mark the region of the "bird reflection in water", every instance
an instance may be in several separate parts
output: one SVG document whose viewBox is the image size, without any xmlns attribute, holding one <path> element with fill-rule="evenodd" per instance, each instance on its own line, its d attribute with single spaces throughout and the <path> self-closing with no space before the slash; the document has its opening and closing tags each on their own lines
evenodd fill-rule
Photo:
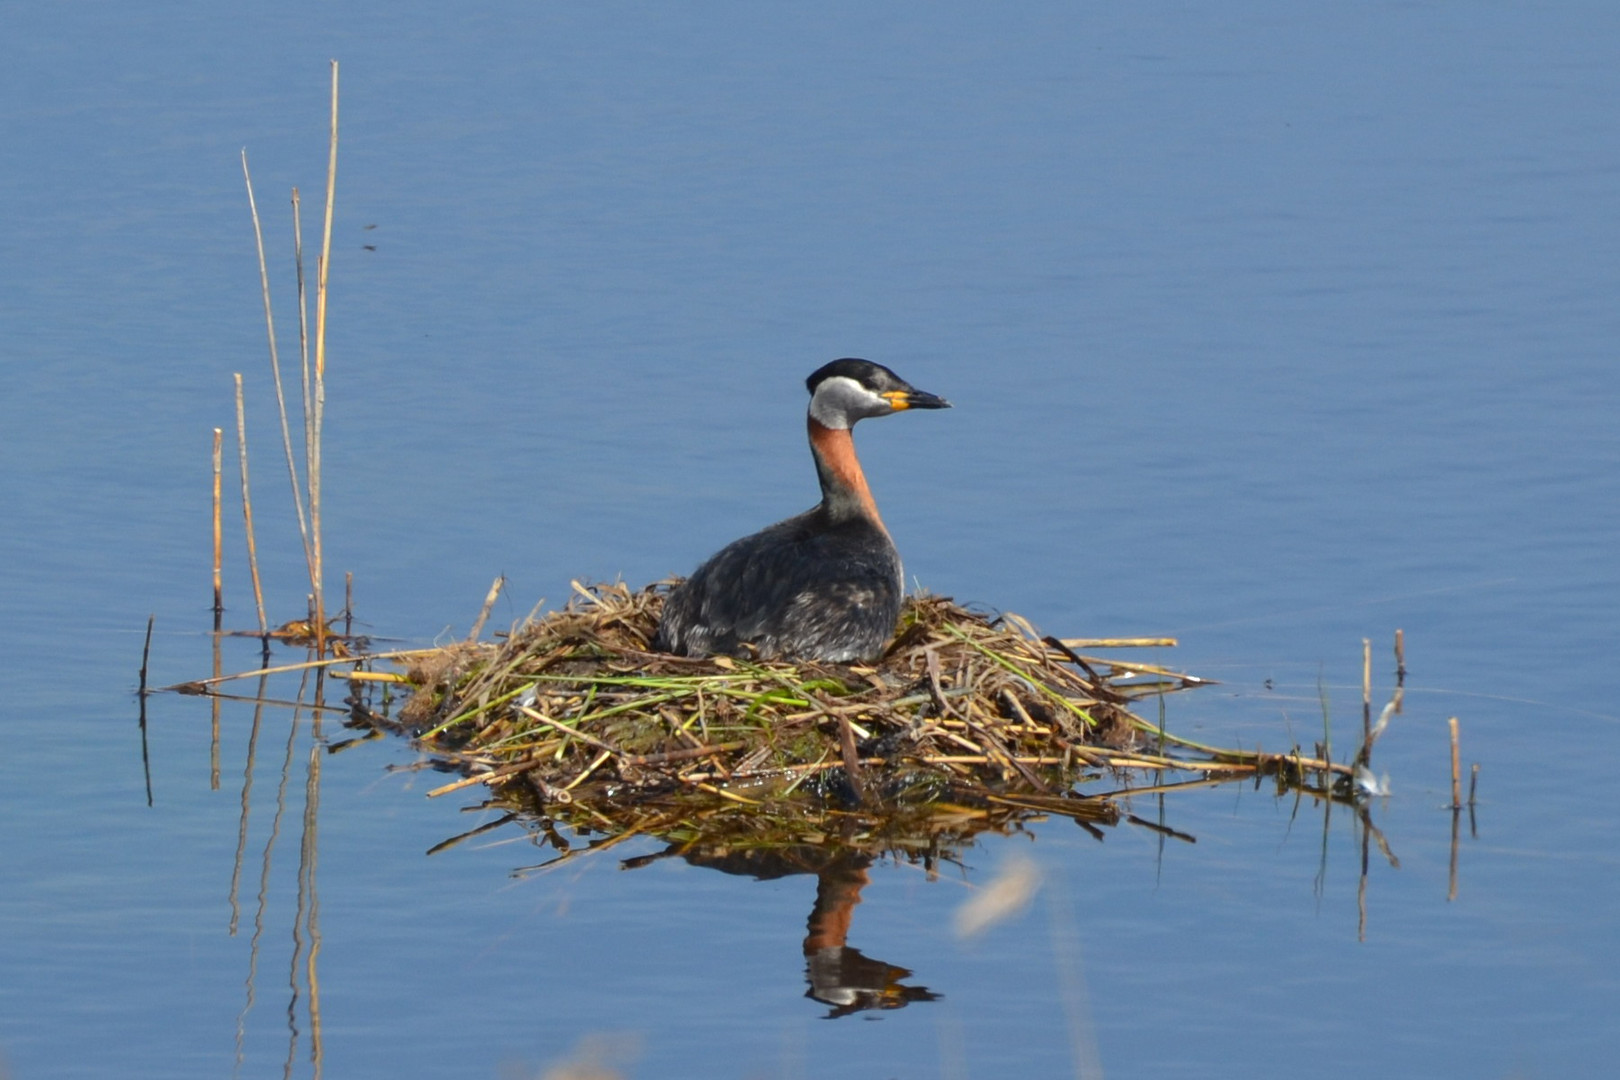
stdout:
<svg viewBox="0 0 1620 1080">
<path fill-rule="evenodd" d="M 863 852 L 806 845 L 794 845 L 771 850 L 685 850 L 675 845 L 659 853 L 625 861 L 626 869 L 671 856 L 678 856 L 695 865 L 765 881 L 800 874 L 815 874 L 818 882 L 814 906 L 809 917 L 803 947 L 806 960 L 807 996 L 829 1006 L 828 1019 L 870 1010 L 898 1009 L 916 1001 L 934 1001 L 940 996 L 923 987 L 903 985 L 902 980 L 912 975 L 911 970 L 869 957 L 846 943 L 853 913 L 869 880 L 867 872 L 875 857 Z"/>
<path fill-rule="evenodd" d="M 868 881 L 867 870 L 871 857 L 863 855 L 837 859 L 819 871 L 817 893 L 804 943 L 809 987 L 805 995 L 831 1007 L 827 1018 L 834 1018 L 869 1009 L 898 1009 L 914 1001 L 932 1001 L 939 996 L 922 987 L 904 985 L 899 981 L 913 974 L 910 970 L 868 957 L 846 943 L 853 912 Z"/>
</svg>

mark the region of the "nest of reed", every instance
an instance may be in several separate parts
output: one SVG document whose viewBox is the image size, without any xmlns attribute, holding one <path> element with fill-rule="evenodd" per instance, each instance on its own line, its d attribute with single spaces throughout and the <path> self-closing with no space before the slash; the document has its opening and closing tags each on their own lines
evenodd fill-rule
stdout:
<svg viewBox="0 0 1620 1080">
<path fill-rule="evenodd" d="M 744 657 L 682 658 L 649 649 L 670 583 L 635 591 L 621 584 L 581 587 L 568 606 L 522 625 L 496 643 L 460 643 L 413 657 L 404 679 L 415 688 L 397 718 L 426 751 L 465 774 L 434 794 L 486 783 L 511 808 L 617 835 L 670 832 L 651 823 L 674 807 L 683 815 L 700 804 L 798 822 L 788 831 L 815 841 L 828 812 L 878 814 L 887 822 L 914 810 L 933 820 L 961 811 L 979 820 L 972 831 L 1038 812 L 1109 823 L 1118 815 L 1106 801 L 1078 795 L 1074 784 L 1125 768 L 1223 770 L 1233 755 L 1174 738 L 1131 712 L 1132 703 L 1196 685 L 1203 681 L 1154 666 L 1081 656 L 1069 642 L 1042 635 L 1016 614 L 986 617 L 938 596 L 908 598 L 896 637 L 873 665 L 805 663 Z"/>
</svg>

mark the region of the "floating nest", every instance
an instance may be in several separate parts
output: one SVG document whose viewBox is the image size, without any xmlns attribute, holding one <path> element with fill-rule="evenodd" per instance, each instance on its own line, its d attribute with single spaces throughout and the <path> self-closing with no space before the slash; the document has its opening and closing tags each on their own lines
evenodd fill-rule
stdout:
<svg viewBox="0 0 1620 1080">
<path fill-rule="evenodd" d="M 1044 636 L 1017 615 L 985 616 L 933 595 L 907 599 L 895 639 L 873 665 L 803 663 L 753 657 L 682 658 L 650 650 L 669 584 L 634 591 L 621 584 L 580 587 L 567 607 L 527 622 L 497 642 L 457 644 L 415 656 L 403 677 L 414 689 L 396 718 L 426 751 L 464 773 L 434 795 L 483 783 L 512 808 L 620 837 L 646 832 L 667 836 L 697 808 L 743 811 L 729 827 L 707 820 L 704 834 L 767 832 L 772 847 L 798 836 L 821 843 L 830 812 L 892 824 L 915 818 L 903 832 L 926 840 L 943 817 L 966 814 L 979 828 L 1005 827 L 1031 814 L 1062 814 L 1082 822 L 1111 823 L 1119 815 L 1108 795 L 1083 796 L 1076 786 L 1133 770 L 1193 770 L 1222 776 L 1274 772 L 1302 775 L 1319 761 L 1208 748 L 1174 736 L 1136 715 L 1133 705 L 1205 682 L 1158 666 L 1082 655 L 1087 643 Z"/>
<path fill-rule="evenodd" d="M 351 682 L 345 726 L 408 736 L 428 757 L 418 765 L 460 774 L 429 796 L 485 785 L 492 797 L 474 809 L 505 809 L 507 814 L 437 846 L 448 847 L 516 819 L 560 854 L 543 866 L 644 835 L 666 841 L 666 850 L 625 863 L 633 866 L 671 855 L 759 876 L 803 872 L 830 861 L 891 857 L 928 863 L 951 861 L 983 831 L 1014 832 L 1031 820 L 1061 814 L 1094 834 L 1123 820 L 1185 839 L 1191 838 L 1126 813 L 1127 796 L 1243 779 L 1274 778 L 1278 788 L 1338 802 L 1356 802 L 1371 745 L 1399 701 L 1399 691 L 1351 764 L 1331 763 L 1323 746 L 1278 754 L 1208 746 L 1177 736 L 1133 711 L 1147 701 L 1162 718 L 1162 698 L 1208 682 L 1155 665 L 1086 655 L 1088 648 L 1175 644 L 1170 639 L 1062 639 L 1043 635 L 1018 615 L 986 616 L 934 595 L 908 598 L 894 639 L 874 664 L 829 664 L 743 656 L 694 659 L 650 650 L 671 581 L 635 591 L 621 584 L 581 587 L 563 609 L 529 619 L 508 634 L 426 649 L 371 653 L 364 640 L 328 632 L 305 640 L 297 625 L 272 634 L 332 655 L 325 659 L 223 675 L 166 688 L 183 693 L 217 695 L 229 680 L 314 669 Z M 569 826 L 584 845 L 564 839 L 557 826 Z M 394 687 L 408 690 L 397 710 Z"/>
</svg>

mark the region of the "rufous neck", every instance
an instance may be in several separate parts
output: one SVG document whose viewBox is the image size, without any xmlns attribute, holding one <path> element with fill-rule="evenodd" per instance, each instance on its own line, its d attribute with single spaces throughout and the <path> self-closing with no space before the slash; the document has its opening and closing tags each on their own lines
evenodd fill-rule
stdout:
<svg viewBox="0 0 1620 1080">
<path fill-rule="evenodd" d="M 866 517 L 880 527 L 884 526 L 856 455 L 850 428 L 829 428 L 812 417 L 808 419 L 809 440 L 815 460 L 823 496 L 823 504 L 836 517 L 859 515 Z"/>
</svg>

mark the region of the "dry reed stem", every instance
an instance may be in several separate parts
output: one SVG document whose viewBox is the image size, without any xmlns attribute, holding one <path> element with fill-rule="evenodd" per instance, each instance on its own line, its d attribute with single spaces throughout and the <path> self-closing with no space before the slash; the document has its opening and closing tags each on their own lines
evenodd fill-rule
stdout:
<svg viewBox="0 0 1620 1080">
<path fill-rule="evenodd" d="M 204 688 L 240 679 L 255 677 L 262 675 L 321 669 L 334 665 L 386 659 L 390 660 L 419 657 L 440 651 L 432 648 L 418 648 L 367 654 L 363 657 L 337 657 L 218 675 L 213 677 L 157 688 L 164 692 L 196 692 L 194 688 Z"/>
<path fill-rule="evenodd" d="M 314 587 L 318 652 L 324 653 L 325 642 L 324 557 L 321 524 L 321 478 L 322 444 L 325 392 L 326 337 L 332 228 L 335 205 L 335 186 L 337 165 L 339 64 L 335 59 L 331 61 L 331 103 L 329 152 L 322 253 L 317 262 L 317 284 L 314 376 L 312 455 L 308 463 L 312 541 L 314 560 Z"/>
<path fill-rule="evenodd" d="M 410 680 L 404 675 L 389 672 L 349 671 L 334 670 L 330 672 L 332 677 L 355 682 L 385 683 L 398 684 L 409 684 Z"/>
<path fill-rule="evenodd" d="M 241 485 L 247 552 L 260 632 L 264 634 L 268 632 L 260 575 L 257 561 L 249 478 L 242 377 L 240 373 L 234 373 L 234 382 Z"/>
<path fill-rule="evenodd" d="M 528 767 L 527 762 L 489 771 L 476 773 L 433 789 L 426 793 L 426 797 L 433 798 L 479 784 L 487 784 L 505 779 L 518 774 Z"/>
<path fill-rule="evenodd" d="M 1060 639 L 1064 646 L 1071 649 L 1094 648 L 1174 647 L 1179 644 L 1178 639 L 1171 637 L 1138 637 L 1134 638 L 1066 638 Z"/>
<path fill-rule="evenodd" d="M 303 253 L 301 221 L 301 199 L 299 190 L 295 185 L 291 193 L 294 241 L 294 257 L 299 320 L 301 405 L 303 425 L 304 460 L 309 463 L 313 454 L 313 403 L 307 287 Z M 313 581 L 313 549 L 306 536 L 306 557 L 309 562 Z M 298 493 L 298 505 L 302 508 L 304 495 L 302 491 Z"/>
<path fill-rule="evenodd" d="M 313 574 L 313 560 L 304 502 L 291 441 L 276 338 L 264 242 L 245 148 L 241 154 L 243 169 L 256 241 L 272 373 L 284 448 L 306 563 Z"/>
<path fill-rule="evenodd" d="M 322 529 L 321 473 L 322 449 L 322 419 L 324 399 L 324 380 L 322 369 L 324 360 L 325 288 L 326 272 L 322 258 L 317 256 L 317 273 L 316 373 L 314 377 L 310 448 L 307 469 L 312 545 L 312 620 L 317 627 L 317 650 L 324 653 L 325 602 L 324 597 L 324 559 Z"/>
<path fill-rule="evenodd" d="M 1462 806 L 1460 784 L 1460 761 L 1459 728 L 1458 718 L 1454 716 L 1448 719 L 1450 739 L 1451 783 L 1452 797 L 1452 810 L 1460 810 Z"/>
<path fill-rule="evenodd" d="M 611 751 L 602 751 L 579 775 L 563 787 L 562 791 L 572 791 L 582 783 L 603 764 L 609 760 L 613 755 Z"/>
</svg>

